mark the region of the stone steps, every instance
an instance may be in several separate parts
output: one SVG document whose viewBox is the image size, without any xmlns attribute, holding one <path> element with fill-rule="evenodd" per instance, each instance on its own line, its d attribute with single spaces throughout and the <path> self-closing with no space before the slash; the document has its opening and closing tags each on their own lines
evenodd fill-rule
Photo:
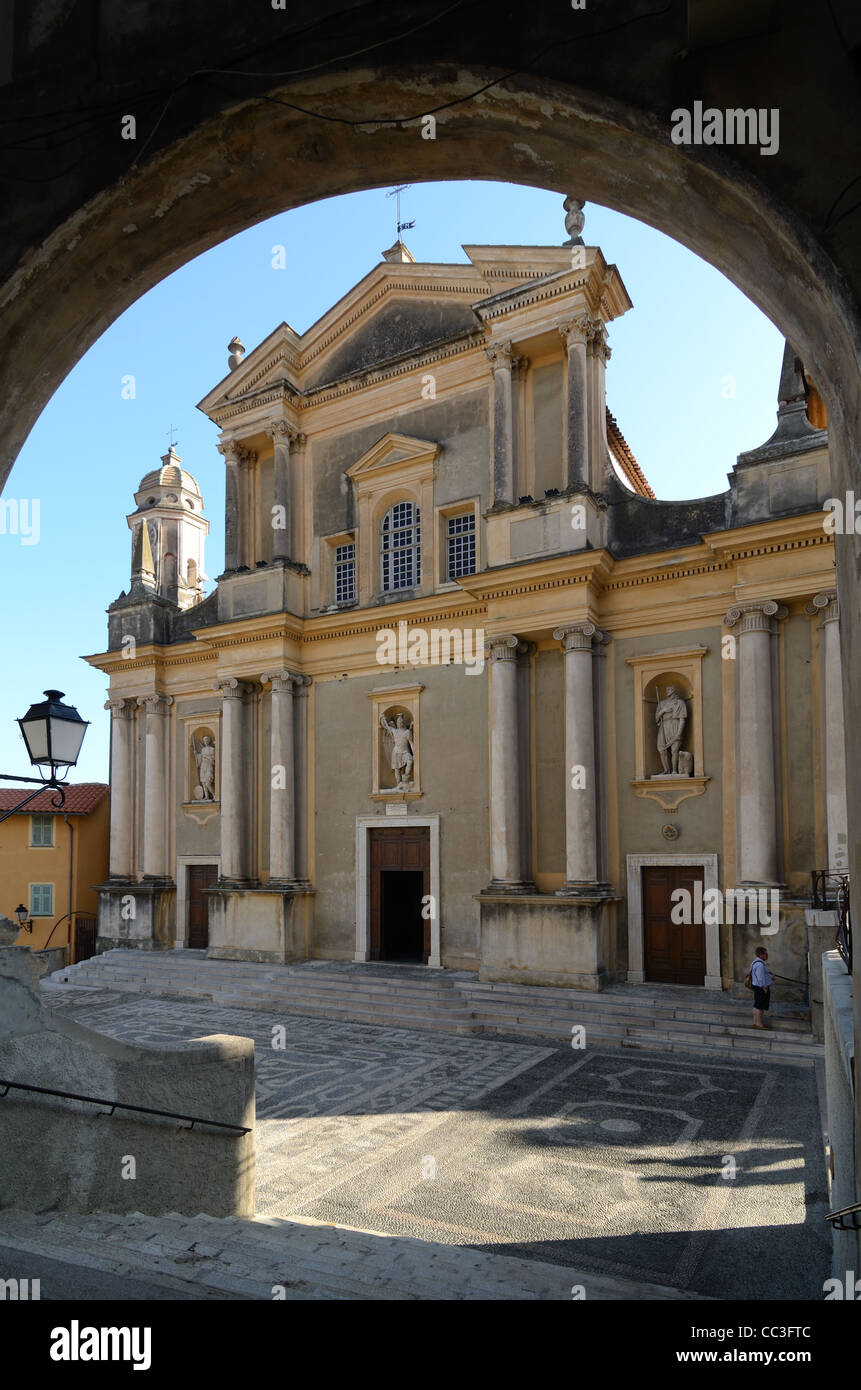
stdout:
<svg viewBox="0 0 861 1390">
<path fill-rule="evenodd" d="M 377 1233 L 310 1220 L 275 1217 L 245 1219 L 169 1214 L 164 1216 L 54 1213 L 36 1215 L 0 1210 L 0 1245 L 76 1266 L 141 1277 L 172 1290 L 194 1291 L 196 1298 L 272 1300 L 279 1285 L 286 1300 L 559 1300 L 570 1301 L 572 1285 L 582 1285 L 589 1300 L 709 1301 L 686 1291 L 494 1252 Z"/>
<path fill-rule="evenodd" d="M 712 1057 L 753 1057 L 810 1065 L 822 1052 L 809 1030 L 809 1011 L 796 1006 L 778 1005 L 770 1013 L 771 1028 L 766 1034 L 751 1029 L 750 1003 L 696 990 L 692 1000 L 664 986 L 619 987 L 598 994 L 552 987 L 478 981 L 470 972 L 395 967 L 319 961 L 280 966 L 267 963 L 208 960 L 202 951 L 140 952 L 118 949 L 57 972 L 42 984 L 48 993 L 64 984 L 125 994 L 152 994 L 158 997 L 220 1003 L 227 1006 L 418 1030 L 518 1036 L 570 1043 L 574 1025 L 586 1028 L 586 1044 L 707 1054 Z"/>
</svg>

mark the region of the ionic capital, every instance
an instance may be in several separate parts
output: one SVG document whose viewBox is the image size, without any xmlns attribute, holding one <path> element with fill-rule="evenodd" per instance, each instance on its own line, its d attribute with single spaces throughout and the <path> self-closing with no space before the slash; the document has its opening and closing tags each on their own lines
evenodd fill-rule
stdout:
<svg viewBox="0 0 861 1390">
<path fill-rule="evenodd" d="M 170 706 L 174 703 L 174 697 L 167 695 L 155 695 L 151 696 L 138 697 L 136 703 L 139 708 L 144 708 L 147 714 L 159 715 L 162 716 L 166 715 Z"/>
<path fill-rule="evenodd" d="M 304 679 L 300 674 L 284 669 L 263 673 L 260 678 L 261 683 L 271 683 L 272 692 L 291 692 Z"/>
<path fill-rule="evenodd" d="M 759 600 L 742 603 L 730 608 L 724 618 L 724 624 L 728 627 L 737 627 L 738 636 L 753 632 L 765 632 L 773 635 L 777 630 L 777 623 L 788 617 L 788 607 L 774 600 Z"/>
<path fill-rule="evenodd" d="M 133 698 L 113 698 L 105 702 L 104 708 L 111 711 L 111 718 L 118 719 L 133 720 L 137 706 L 137 701 Z"/>
<path fill-rule="evenodd" d="M 595 646 L 606 644 L 610 640 L 609 635 L 590 622 L 571 624 L 555 629 L 553 633 L 554 640 L 560 641 L 565 652 L 574 651 L 585 651 L 594 652 Z"/>
<path fill-rule="evenodd" d="M 502 634 L 489 639 L 486 646 L 486 651 L 492 662 L 515 662 L 521 657 L 527 654 L 532 648 L 531 644 L 524 641 L 515 634 Z"/>
<path fill-rule="evenodd" d="M 234 699 L 241 700 L 247 695 L 252 693 L 254 688 L 252 684 L 242 681 L 235 677 L 216 680 L 213 687 L 215 691 L 221 693 L 223 699 Z"/>
<path fill-rule="evenodd" d="M 805 606 L 805 613 L 809 616 L 820 616 L 820 626 L 824 626 L 827 622 L 839 621 L 839 602 L 836 590 L 821 591 L 813 597 L 812 601 Z"/>
</svg>

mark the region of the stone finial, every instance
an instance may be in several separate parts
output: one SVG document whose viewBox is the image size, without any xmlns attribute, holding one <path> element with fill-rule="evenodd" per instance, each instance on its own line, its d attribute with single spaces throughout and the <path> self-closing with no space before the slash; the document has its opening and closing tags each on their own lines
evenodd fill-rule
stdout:
<svg viewBox="0 0 861 1390">
<path fill-rule="evenodd" d="M 245 349 L 244 345 L 239 337 L 235 335 L 228 345 L 229 354 L 228 363 L 231 372 L 241 363 L 245 354 Z"/>
<path fill-rule="evenodd" d="M 582 233 L 585 222 L 585 217 L 582 210 L 585 205 L 585 200 L 570 195 L 565 198 L 563 206 L 566 214 L 565 219 L 565 227 L 570 237 L 563 245 L 568 246 L 583 245 Z"/>
</svg>

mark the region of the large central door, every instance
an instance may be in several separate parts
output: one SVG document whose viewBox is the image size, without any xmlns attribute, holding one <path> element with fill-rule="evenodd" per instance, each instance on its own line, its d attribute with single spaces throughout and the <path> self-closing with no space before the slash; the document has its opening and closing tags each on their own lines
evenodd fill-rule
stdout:
<svg viewBox="0 0 861 1390">
<path fill-rule="evenodd" d="M 208 936 L 208 924 L 209 898 L 204 890 L 215 885 L 218 875 L 218 864 L 205 864 L 203 865 L 189 865 L 187 869 L 188 923 L 188 947 L 192 949 L 206 949 L 209 943 Z"/>
<path fill-rule="evenodd" d="M 695 916 L 695 883 L 703 883 L 703 867 L 669 866 L 643 867 L 643 891 L 645 980 L 651 982 L 703 986 L 706 967 L 704 926 L 693 922 L 689 924 L 672 922 L 671 916 L 674 906 L 671 896 L 676 889 L 684 889 L 690 896 L 691 916 Z"/>
<path fill-rule="evenodd" d="M 370 959 L 427 964 L 430 952 L 430 911 L 423 912 L 423 902 L 430 894 L 430 840 L 428 827 L 387 827 L 370 830 Z"/>
</svg>

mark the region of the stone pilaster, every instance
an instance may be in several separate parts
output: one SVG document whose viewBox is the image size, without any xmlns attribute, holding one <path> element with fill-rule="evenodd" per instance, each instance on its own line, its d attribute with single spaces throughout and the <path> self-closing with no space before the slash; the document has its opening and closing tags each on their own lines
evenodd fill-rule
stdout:
<svg viewBox="0 0 861 1390">
<path fill-rule="evenodd" d="M 606 431 L 606 364 L 611 354 L 604 324 L 599 317 L 590 322 L 587 333 L 587 450 L 588 466 L 587 479 L 593 491 L 602 492 L 606 487 L 609 447 Z"/>
<path fill-rule="evenodd" d="M 526 866 L 527 854 L 525 835 L 527 788 L 524 783 L 525 750 L 523 744 L 525 723 L 520 705 L 520 661 L 530 650 L 530 645 L 511 633 L 490 638 L 488 644 L 491 666 L 492 734 L 491 738 L 490 799 L 491 821 L 491 881 L 487 892 L 535 892 Z"/>
<path fill-rule="evenodd" d="M 167 774 L 168 757 L 167 752 L 168 711 L 174 700 L 171 696 L 156 695 L 138 698 L 137 705 L 145 711 L 145 757 L 144 796 L 142 812 L 144 841 L 143 848 L 143 874 L 145 879 L 169 879 L 168 848 L 168 818 L 169 796 Z"/>
<path fill-rule="evenodd" d="M 567 352 L 567 434 L 566 489 L 580 491 L 588 486 L 590 473 L 589 462 L 589 430 L 587 354 L 587 341 L 593 321 L 582 316 L 559 326 L 559 332 Z"/>
<path fill-rule="evenodd" d="M 240 464 L 240 452 L 238 444 L 231 440 L 225 440 L 217 446 L 225 460 L 225 572 L 228 573 L 236 569 L 243 563 L 242 552 L 242 530 Z"/>
<path fill-rule="evenodd" d="M 253 786 L 253 770 L 249 777 L 250 760 L 246 697 L 252 693 L 253 686 L 234 677 L 217 681 L 214 688 L 222 695 L 221 754 L 221 880 L 231 884 L 244 884 L 250 880 L 250 852 L 251 838 L 249 781 Z"/>
<path fill-rule="evenodd" d="M 493 376 L 493 504 L 516 503 L 516 439 L 514 409 L 514 389 L 512 372 L 512 348 L 510 342 L 497 344 L 485 350 L 490 364 Z"/>
<path fill-rule="evenodd" d="M 563 646 L 565 671 L 566 882 L 559 892 L 563 895 L 594 895 L 599 887 L 599 851 L 597 777 L 593 672 L 593 657 L 596 647 L 606 642 L 609 638 L 590 621 L 557 628 L 552 635 Z"/>
<path fill-rule="evenodd" d="M 270 883 L 293 883 L 295 879 L 295 789 L 293 688 L 298 677 L 286 669 L 262 674 L 260 681 L 271 684 L 270 737 L 270 836 L 269 863 Z"/>
<path fill-rule="evenodd" d="M 291 451 L 305 442 L 303 437 L 283 419 L 268 427 L 267 432 L 273 440 L 274 452 L 273 477 L 273 505 L 281 510 L 277 517 L 273 514 L 271 521 L 273 529 L 273 547 L 272 552 L 274 561 L 288 561 L 294 557 L 294 517 L 295 501 L 291 477 Z"/>
<path fill-rule="evenodd" d="M 134 723 L 136 708 L 136 700 L 119 698 L 106 701 L 105 708 L 111 710 L 111 789 L 109 871 L 111 879 L 132 880 L 134 873 L 134 812 L 133 795 L 134 773 Z"/>
<path fill-rule="evenodd" d="M 834 872 L 848 872 L 848 845 L 845 736 L 839 625 L 839 606 L 836 590 L 816 594 L 806 610 L 810 616 L 818 615 L 821 647 L 821 661 L 823 677 L 823 724 L 822 737 L 824 760 L 828 869 Z"/>
<path fill-rule="evenodd" d="M 295 873 L 297 880 L 307 884 L 311 877 L 309 859 L 308 832 L 309 798 L 308 745 L 309 691 L 312 679 L 309 675 L 294 676 L 293 695 L 294 759 L 295 787 Z"/>
<path fill-rule="evenodd" d="M 738 851 L 738 880 L 740 884 L 773 885 L 778 883 L 779 853 L 777 782 L 775 760 L 775 695 L 772 672 L 772 640 L 778 630 L 778 622 L 787 617 L 788 609 L 772 599 L 741 603 L 730 609 L 724 620 L 727 627 L 734 629 L 737 640 L 737 697 L 736 710 L 737 732 L 736 765 Z"/>
</svg>

